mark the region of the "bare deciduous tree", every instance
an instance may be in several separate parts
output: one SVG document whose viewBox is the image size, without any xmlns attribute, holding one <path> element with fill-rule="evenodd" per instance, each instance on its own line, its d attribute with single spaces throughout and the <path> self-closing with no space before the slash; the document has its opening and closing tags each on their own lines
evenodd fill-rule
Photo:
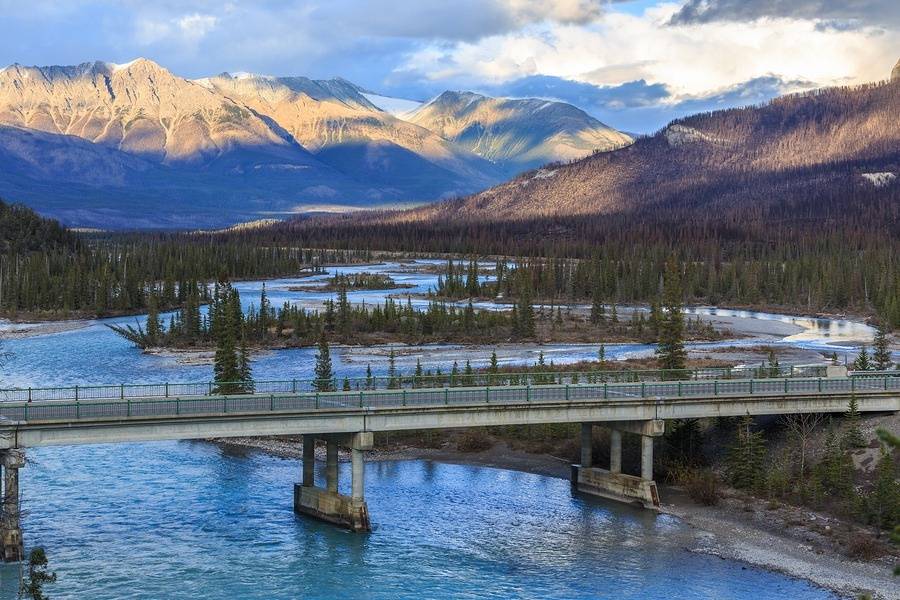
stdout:
<svg viewBox="0 0 900 600">
<path fill-rule="evenodd" d="M 801 414 L 792 414 L 784 415 L 781 420 L 789 434 L 796 444 L 797 450 L 799 454 L 799 475 L 801 479 L 805 476 L 807 450 L 811 436 L 824 420 L 823 414 L 818 413 L 805 413 Z"/>
</svg>

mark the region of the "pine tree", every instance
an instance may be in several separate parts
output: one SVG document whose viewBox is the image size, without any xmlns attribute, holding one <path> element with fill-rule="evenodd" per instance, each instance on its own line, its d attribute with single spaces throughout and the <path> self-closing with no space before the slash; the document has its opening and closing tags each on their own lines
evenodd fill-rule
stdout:
<svg viewBox="0 0 900 600">
<path fill-rule="evenodd" d="M 351 386 L 349 378 L 345 377 L 343 380 L 343 384 L 342 389 L 344 391 L 351 391 Z"/>
<path fill-rule="evenodd" d="M 676 419 L 669 422 L 665 437 L 667 445 L 673 457 L 679 462 L 686 465 L 695 465 L 702 464 L 704 460 L 702 449 L 703 443 L 703 438 L 698 419 Z"/>
<path fill-rule="evenodd" d="M 605 366 L 606 360 L 606 353 L 605 344 L 600 344 L 598 351 L 598 360 L 601 366 Z"/>
<path fill-rule="evenodd" d="M 861 371 L 866 371 L 871 370 L 872 367 L 867 348 L 864 344 L 854 362 L 853 366 L 854 370 Z"/>
<path fill-rule="evenodd" d="M 669 263 L 664 281 L 663 300 L 663 318 L 660 328 L 660 332 L 657 350 L 657 359 L 659 368 L 668 371 L 677 371 L 685 369 L 687 355 L 684 345 L 684 325 L 682 295 L 680 277 L 676 263 L 673 261 Z"/>
<path fill-rule="evenodd" d="M 499 372 L 499 367 L 497 354 L 495 350 L 493 350 L 490 359 L 490 364 L 488 369 L 488 373 L 495 374 Z"/>
<path fill-rule="evenodd" d="M 30 553 L 28 563 L 28 577 L 27 581 L 23 581 L 21 591 L 25 597 L 35 600 L 48 600 L 43 591 L 44 585 L 56 582 L 57 578 L 56 574 L 48 571 L 48 562 L 45 551 L 39 547 L 33 549 Z"/>
<path fill-rule="evenodd" d="M 874 341 L 872 359 L 874 363 L 875 370 L 882 371 L 889 370 L 892 366 L 891 353 L 885 329 L 883 326 L 879 326 L 876 330 Z"/>
<path fill-rule="evenodd" d="M 421 360 L 417 358 L 413 381 L 413 387 L 417 388 L 422 387 L 423 379 L 423 366 L 422 368 Z"/>
<path fill-rule="evenodd" d="M 518 308 L 518 325 L 517 330 L 519 335 L 524 338 L 533 338 L 536 334 L 534 310 L 532 305 L 531 296 L 527 287 L 523 287 Z"/>
<path fill-rule="evenodd" d="M 146 333 L 147 338 L 151 345 L 156 345 L 160 343 L 162 337 L 163 329 L 158 309 L 158 303 L 155 295 L 151 294 L 148 300 L 148 306 L 147 329 Z"/>
<path fill-rule="evenodd" d="M 399 373 L 396 367 L 396 357 L 395 352 L 392 348 L 389 355 L 388 374 L 388 389 L 399 389 L 401 386 L 401 381 L 399 377 Z"/>
<path fill-rule="evenodd" d="M 375 389 L 374 380 L 371 365 L 367 363 L 366 374 L 366 389 L 369 390 Z"/>
<path fill-rule="evenodd" d="M 866 445 L 860 429 L 860 414 L 858 410 L 858 402 L 855 395 L 852 395 L 848 404 L 848 409 L 844 416 L 845 426 L 845 430 L 842 442 L 845 448 L 860 448 Z"/>
<path fill-rule="evenodd" d="M 879 529 L 889 529 L 900 526 L 900 483 L 897 476 L 892 450 L 883 449 L 876 471 L 874 484 L 871 492 L 866 497 L 864 502 L 868 518 L 873 525 Z"/>
<path fill-rule="evenodd" d="M 243 383 L 241 392 L 248 393 L 253 393 L 255 386 L 253 382 L 252 368 L 246 343 L 246 339 L 243 335 L 239 352 L 238 367 L 239 381 Z"/>
<path fill-rule="evenodd" d="M 815 473 L 817 481 L 827 494 L 843 499 L 849 498 L 853 491 L 853 467 L 852 460 L 833 429 L 830 429 L 826 439 L 825 450 L 821 462 L 816 466 Z"/>
<path fill-rule="evenodd" d="M 750 489 L 758 485 L 762 475 L 766 454 L 764 434 L 752 430 L 753 422 L 752 418 L 749 414 L 742 418 L 736 430 L 735 440 L 729 448 L 726 458 L 726 473 L 731 484 L 738 488 Z"/>
<path fill-rule="evenodd" d="M 242 325 L 239 298 L 236 291 L 231 289 L 230 283 L 221 289 L 224 308 L 218 316 L 216 347 L 214 362 L 214 379 L 217 384 L 216 389 L 217 393 L 228 394 L 239 392 L 240 372 L 239 358 L 237 352 L 237 339 Z M 238 308 L 235 314 L 235 304 Z"/>
<path fill-rule="evenodd" d="M 605 308 L 602 296 L 602 283 L 598 274 L 596 274 L 592 294 L 592 301 L 590 315 L 590 321 L 594 324 L 598 324 L 605 321 Z"/>
<path fill-rule="evenodd" d="M 314 387 L 315 391 L 322 392 L 329 392 L 335 390 L 335 384 L 329 346 L 326 338 L 324 332 L 322 332 L 319 339 L 316 358 Z"/>
</svg>

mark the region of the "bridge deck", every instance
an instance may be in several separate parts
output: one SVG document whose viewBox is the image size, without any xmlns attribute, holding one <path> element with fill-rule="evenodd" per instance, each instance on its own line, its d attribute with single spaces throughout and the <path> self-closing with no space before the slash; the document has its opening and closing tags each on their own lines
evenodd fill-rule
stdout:
<svg viewBox="0 0 900 600">
<path fill-rule="evenodd" d="M 139 440 L 391 430 L 533 423 L 687 418 L 697 417 L 845 411 L 850 397 L 857 397 L 860 411 L 900 411 L 900 376 L 875 376 L 863 378 L 804 378 L 550 385 L 381 390 L 288 394 L 208 395 L 187 397 L 18 402 L 0 402 L 0 447 L 10 447 Z"/>
</svg>

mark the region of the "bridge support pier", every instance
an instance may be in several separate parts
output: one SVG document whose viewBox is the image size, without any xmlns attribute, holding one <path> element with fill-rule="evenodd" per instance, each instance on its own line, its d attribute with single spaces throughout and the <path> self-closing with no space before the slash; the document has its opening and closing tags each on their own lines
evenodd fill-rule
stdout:
<svg viewBox="0 0 900 600">
<path fill-rule="evenodd" d="M 610 470 L 593 467 L 591 453 L 593 423 L 583 423 L 581 433 L 581 447 L 582 465 L 572 465 L 572 487 L 577 491 L 618 501 L 641 505 L 645 508 L 658 509 L 660 505 L 656 485 L 653 479 L 653 438 L 664 434 L 664 421 L 660 420 L 611 422 L 601 424 L 610 428 Z M 641 440 L 641 476 L 622 474 L 622 432 L 629 432 L 639 435 Z"/>
<path fill-rule="evenodd" d="M 364 495 L 364 451 L 373 448 L 373 435 L 370 431 L 351 434 L 341 434 L 324 436 L 326 443 L 326 489 L 319 488 L 314 485 L 312 469 L 316 435 L 304 435 L 304 457 L 303 482 L 294 486 L 294 509 L 296 513 L 306 515 L 341 526 L 356 532 L 367 532 L 371 530 L 367 504 Z M 351 496 L 339 494 L 338 486 L 338 444 L 349 446 L 351 450 L 352 467 L 351 474 Z"/>
<path fill-rule="evenodd" d="M 3 471 L 2 510 L 0 517 L 0 557 L 5 562 L 14 562 L 24 560 L 24 549 L 20 518 L 19 487 L 18 471 L 25 463 L 23 450 L 11 449 L 0 453 L 0 463 Z"/>
</svg>

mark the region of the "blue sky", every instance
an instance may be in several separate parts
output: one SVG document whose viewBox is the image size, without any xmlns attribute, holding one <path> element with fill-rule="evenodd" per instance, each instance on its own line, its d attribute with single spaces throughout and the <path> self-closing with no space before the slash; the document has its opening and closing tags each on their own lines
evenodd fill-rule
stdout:
<svg viewBox="0 0 900 600">
<path fill-rule="evenodd" d="M 0 0 L 0 65 L 16 62 L 31 65 L 72 64 L 94 60 L 125 62 L 140 56 L 155 60 L 178 75 L 194 78 L 226 71 L 327 78 L 339 75 L 380 93 L 423 100 L 447 89 L 480 91 L 497 95 L 537 96 L 570 101 L 608 123 L 625 131 L 650 132 L 677 116 L 708 109 L 761 102 L 779 94 L 826 85 L 851 84 L 885 78 L 900 55 L 900 3 L 896 0 L 638 0 L 626 1 L 582 0 L 159 0 Z"/>
</svg>

